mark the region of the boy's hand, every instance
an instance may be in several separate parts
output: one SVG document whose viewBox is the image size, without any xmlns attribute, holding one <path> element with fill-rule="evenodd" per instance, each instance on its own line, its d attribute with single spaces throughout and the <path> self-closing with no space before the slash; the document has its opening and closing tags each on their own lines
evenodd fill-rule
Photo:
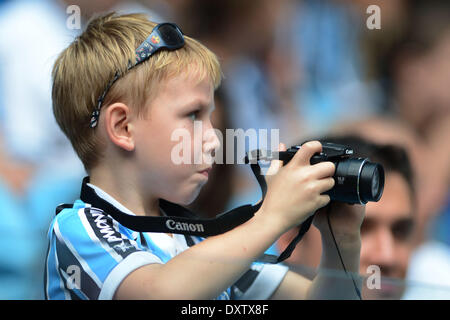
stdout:
<svg viewBox="0 0 450 320">
<path fill-rule="evenodd" d="M 365 206 L 356 204 L 352 205 L 340 202 L 331 201 L 326 207 L 319 209 L 314 217 L 313 224 L 320 230 L 323 240 L 331 240 L 331 235 L 327 219 L 327 211 L 329 212 L 329 216 L 331 227 L 337 243 L 343 245 L 350 245 L 356 241 L 356 245 L 360 239 L 360 230 L 365 214 Z"/>
<path fill-rule="evenodd" d="M 270 219 L 270 223 L 279 226 L 281 232 L 285 232 L 290 228 L 301 224 L 318 209 L 328 204 L 330 200 L 329 196 L 321 194 L 331 189 L 334 185 L 334 180 L 332 177 L 335 170 L 335 165 L 331 162 L 322 162 L 314 165 L 310 165 L 310 159 L 316 153 L 321 152 L 322 146 L 320 142 L 316 141 L 312 141 L 304 144 L 285 167 L 281 167 L 280 162 L 270 165 L 277 173 L 267 177 L 268 189 L 266 197 L 258 213 L 263 216 Z"/>
</svg>

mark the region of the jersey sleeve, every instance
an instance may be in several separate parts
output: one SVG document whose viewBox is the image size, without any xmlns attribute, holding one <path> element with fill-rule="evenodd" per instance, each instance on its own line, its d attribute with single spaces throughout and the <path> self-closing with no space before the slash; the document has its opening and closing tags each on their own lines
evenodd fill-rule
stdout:
<svg viewBox="0 0 450 320">
<path fill-rule="evenodd" d="M 231 299 L 242 300 L 265 300 L 269 299 L 281 283 L 288 270 L 287 266 L 276 264 L 271 264 L 253 263 L 251 267 L 231 288 Z"/>
<path fill-rule="evenodd" d="M 125 277 L 138 268 L 145 265 L 155 263 L 162 263 L 160 257 L 149 249 L 145 249 L 132 238 L 121 225 L 101 211 L 90 208 L 75 208 L 62 211 L 53 221 L 48 234 L 50 242 L 47 258 L 46 269 L 46 298 L 51 299 L 112 299 L 116 290 Z"/>
</svg>

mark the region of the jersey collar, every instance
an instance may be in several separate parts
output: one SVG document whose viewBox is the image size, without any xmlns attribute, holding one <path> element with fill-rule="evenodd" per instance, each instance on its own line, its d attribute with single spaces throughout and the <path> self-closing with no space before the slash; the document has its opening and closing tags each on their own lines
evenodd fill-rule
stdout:
<svg viewBox="0 0 450 320">
<path fill-rule="evenodd" d="M 118 209 L 122 212 L 131 215 L 136 216 L 136 214 L 131 211 L 109 194 L 99 187 L 94 185 L 90 183 L 86 183 L 87 186 L 93 189 L 96 195 L 97 196 L 102 199 L 106 201 Z"/>
</svg>

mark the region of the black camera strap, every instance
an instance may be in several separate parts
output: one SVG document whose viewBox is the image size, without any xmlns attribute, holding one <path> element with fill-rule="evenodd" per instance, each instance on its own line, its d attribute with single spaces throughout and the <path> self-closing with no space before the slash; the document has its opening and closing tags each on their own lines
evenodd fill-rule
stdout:
<svg viewBox="0 0 450 320">
<path fill-rule="evenodd" d="M 80 199 L 84 202 L 91 205 L 92 210 L 100 210 L 113 218 L 124 226 L 132 230 L 140 232 L 149 232 L 172 233 L 195 236 L 206 237 L 222 234 L 238 226 L 252 218 L 257 210 L 261 207 L 267 191 L 267 185 L 257 160 L 263 157 L 258 150 L 257 154 L 250 159 L 246 156 L 245 162 L 250 164 L 251 168 L 258 182 L 262 192 L 262 200 L 258 203 L 254 205 L 243 205 L 221 214 L 211 219 L 200 219 L 187 208 L 163 199 L 159 199 L 160 208 L 165 215 L 160 217 L 142 216 L 136 216 L 128 214 L 122 211 L 97 195 L 94 189 L 88 186 L 89 181 L 89 177 L 84 177 L 82 185 Z M 283 252 L 278 256 L 265 254 L 257 261 L 267 263 L 278 263 L 286 259 L 290 256 L 296 245 L 302 238 L 304 234 L 308 231 L 312 222 L 313 216 L 310 216 L 300 227 L 299 233 Z M 57 207 L 57 213 L 63 208 L 68 208 L 67 204 Z M 169 217 L 167 213 L 171 214 Z"/>
</svg>

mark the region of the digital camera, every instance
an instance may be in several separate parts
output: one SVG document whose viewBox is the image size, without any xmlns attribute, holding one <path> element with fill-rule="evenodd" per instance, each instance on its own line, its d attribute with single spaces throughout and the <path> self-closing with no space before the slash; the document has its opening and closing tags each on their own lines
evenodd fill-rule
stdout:
<svg viewBox="0 0 450 320">
<path fill-rule="evenodd" d="M 333 188 L 324 194 L 329 194 L 331 200 L 353 204 L 365 204 L 369 201 L 377 201 L 381 198 L 384 187 L 384 169 L 380 164 L 371 162 L 366 158 L 351 157 L 354 150 L 344 145 L 322 142 L 322 153 L 314 155 L 311 159 L 311 164 L 327 161 L 333 162 L 336 168 L 334 176 L 335 184 Z M 286 152 L 278 152 L 279 156 L 279 160 L 283 160 L 286 165 L 301 147 L 301 145 L 291 146 Z"/>
</svg>

